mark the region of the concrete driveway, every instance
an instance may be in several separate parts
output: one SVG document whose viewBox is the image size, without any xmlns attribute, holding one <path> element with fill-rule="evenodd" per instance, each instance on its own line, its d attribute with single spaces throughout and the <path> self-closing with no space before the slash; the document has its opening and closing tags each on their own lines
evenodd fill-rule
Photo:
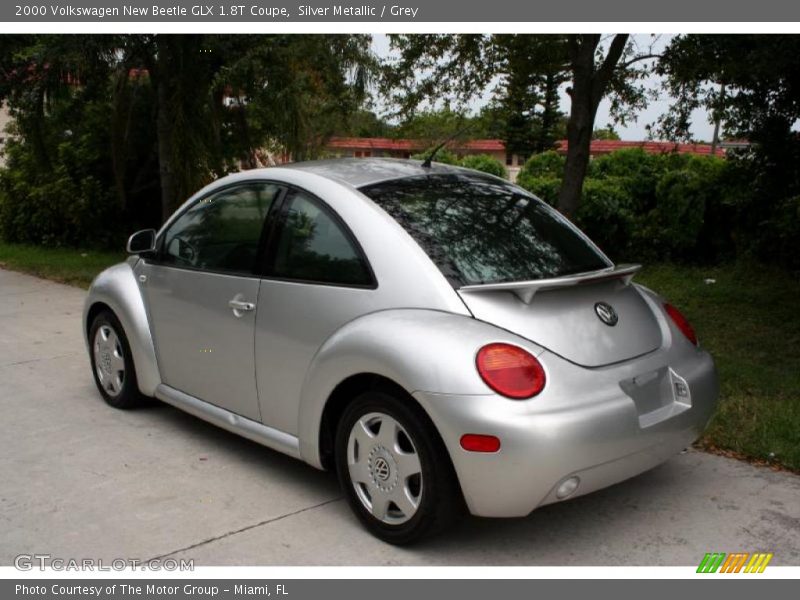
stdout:
<svg viewBox="0 0 800 600">
<path fill-rule="evenodd" d="M 543 508 L 525 519 L 505 520 L 466 519 L 454 532 L 408 550 L 385 545 L 364 532 L 346 507 L 333 476 L 218 429 L 161 403 L 127 413 L 107 407 L 95 390 L 81 334 L 82 290 L 0 270 L 0 539 L 0 565 L 10 565 L 17 554 L 46 553 L 63 558 L 150 558 L 168 556 L 193 558 L 196 565 L 369 565 L 696 565 L 707 551 L 774 551 L 773 564 L 800 565 L 800 477 L 694 451 L 686 452 L 651 472 L 595 494 Z"/>
</svg>

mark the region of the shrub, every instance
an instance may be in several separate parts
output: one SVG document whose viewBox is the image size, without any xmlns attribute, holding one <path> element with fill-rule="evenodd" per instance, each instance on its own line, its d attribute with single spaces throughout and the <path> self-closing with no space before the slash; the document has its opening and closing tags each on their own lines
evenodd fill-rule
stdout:
<svg viewBox="0 0 800 600">
<path fill-rule="evenodd" d="M 640 149 L 627 149 L 593 159 L 584 184 L 582 201 L 574 218 L 575 222 L 615 260 L 649 261 L 671 259 L 712 261 L 733 257 L 736 252 L 735 243 L 750 247 L 741 234 L 731 233 L 741 229 L 742 217 L 752 202 L 746 174 L 734 161 L 675 153 L 649 154 Z M 519 174 L 517 183 L 552 205 L 556 205 L 565 159 L 553 151 L 531 157 Z M 783 218 L 784 226 L 772 238 L 791 239 L 791 219 Z"/>
<path fill-rule="evenodd" d="M 457 166 L 461 166 L 472 169 L 488 173 L 496 176 L 505 178 L 507 175 L 505 167 L 502 163 L 491 156 L 486 154 L 470 155 L 465 156 L 459 160 L 458 155 L 445 148 L 443 148 L 436 153 L 433 162 Z M 429 156 L 432 149 L 423 152 L 415 154 L 411 158 L 418 160 L 424 160 Z"/>
<path fill-rule="evenodd" d="M 452 152 L 446 148 L 443 148 L 438 151 L 434 157 L 433 162 L 451 165 L 459 165 L 459 160 L 455 153 Z M 433 149 L 434 148 L 429 149 L 411 156 L 412 159 L 421 160 L 425 160 L 429 156 Z"/>
<path fill-rule="evenodd" d="M 629 256 L 630 252 L 630 245 L 635 219 L 632 209 L 632 199 L 626 188 L 614 179 L 589 179 L 585 181 L 581 203 L 575 215 L 575 222 L 603 251 L 615 260 Z"/>
<path fill-rule="evenodd" d="M 549 176 L 534 177 L 525 175 L 527 176 L 518 176 L 517 180 L 517 184 L 552 206 L 556 205 L 561 184 L 561 179 Z"/>
<path fill-rule="evenodd" d="M 648 154 L 641 149 L 625 149 L 606 155 L 598 157 L 590 163 L 587 179 L 599 179 L 614 180 L 627 191 L 634 206 L 634 210 L 639 213 L 645 213 L 654 207 L 656 185 L 660 176 L 667 167 L 667 162 L 661 158 L 665 155 Z"/>
<path fill-rule="evenodd" d="M 648 211 L 636 214 L 636 222 L 631 241 L 631 250 L 644 259 L 672 259 L 689 257 L 697 245 L 705 214 L 705 194 L 699 189 L 704 183 L 698 174 L 688 169 L 665 172 L 658 181 L 655 192 L 655 205 Z"/>
<path fill-rule="evenodd" d="M 151 207 L 159 209 L 158 162 L 154 157 L 149 127 L 131 127 L 126 148 L 117 155 L 119 181 L 115 180 L 111 140 L 112 110 L 111 101 L 101 90 L 86 86 L 67 90 L 47 106 L 48 110 L 41 115 L 20 98 L 11 107 L 13 117 L 4 151 L 5 165 L 0 171 L 0 236 L 4 241 L 46 246 L 121 247 L 127 234 L 136 229 L 141 219 L 157 223 L 160 212 L 151 220 Z M 147 124 L 148 111 L 142 117 Z M 138 103 L 134 115 L 139 116 Z"/>
<path fill-rule="evenodd" d="M 119 225 L 121 214 L 117 207 L 116 198 L 98 178 L 88 173 L 69 173 L 62 165 L 58 165 L 45 181 L 30 181 L 25 175 L 27 171 L 7 170 L 0 171 L 0 235 L 5 241 L 48 246 L 107 246 L 113 241 L 120 243 Z"/>
<path fill-rule="evenodd" d="M 506 168 L 500 161 L 489 155 L 485 154 L 479 154 L 475 155 L 466 155 L 460 162 L 461 166 L 504 178 L 507 176 Z"/>
<path fill-rule="evenodd" d="M 794 270 L 800 270 L 800 256 L 797 251 L 800 247 L 800 196 L 792 196 L 778 201 L 768 217 L 761 222 L 753 225 L 759 232 L 754 250 L 758 257 L 771 263 L 780 262 Z"/>
<path fill-rule="evenodd" d="M 565 165 L 565 157 L 559 154 L 555 151 L 547 151 L 530 157 L 523 166 L 518 175 L 518 182 L 520 177 L 524 180 L 531 178 L 545 177 L 562 178 Z"/>
</svg>

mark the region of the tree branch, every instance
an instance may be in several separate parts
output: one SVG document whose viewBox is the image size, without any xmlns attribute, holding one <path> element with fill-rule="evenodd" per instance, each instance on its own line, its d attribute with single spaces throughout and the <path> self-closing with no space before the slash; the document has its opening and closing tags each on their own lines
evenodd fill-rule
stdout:
<svg viewBox="0 0 800 600">
<path fill-rule="evenodd" d="M 604 83 L 610 78 L 620 59 L 623 53 L 630 34 L 616 34 L 610 45 L 607 55 L 598 69 L 597 68 L 596 77 L 599 83 Z"/>
<path fill-rule="evenodd" d="M 623 54 L 629 38 L 629 34 L 616 34 L 611 43 L 608 51 L 603 61 L 596 71 L 592 79 L 591 93 L 593 107 L 597 106 L 605 93 L 607 85 L 610 80 L 619 61 Z"/>
<path fill-rule="evenodd" d="M 632 59 L 623 63 L 620 63 L 619 68 L 623 69 L 633 65 L 644 60 L 653 59 L 658 59 L 662 58 L 663 54 L 651 53 L 653 54 L 647 54 L 639 55 Z"/>
</svg>

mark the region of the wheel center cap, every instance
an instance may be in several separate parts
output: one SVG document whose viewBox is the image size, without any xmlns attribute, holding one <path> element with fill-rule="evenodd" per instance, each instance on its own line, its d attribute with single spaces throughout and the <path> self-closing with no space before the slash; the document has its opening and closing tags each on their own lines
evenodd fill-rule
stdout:
<svg viewBox="0 0 800 600">
<path fill-rule="evenodd" d="M 398 473 L 397 466 L 390 452 L 382 446 L 374 446 L 370 452 L 369 457 L 369 470 L 371 478 L 377 487 L 384 492 L 389 492 L 396 486 L 398 479 Z"/>
<path fill-rule="evenodd" d="M 375 461 L 374 469 L 376 477 L 382 481 L 387 481 L 389 477 L 390 473 L 390 469 L 388 464 L 386 460 L 379 456 Z"/>
<path fill-rule="evenodd" d="M 111 364 L 111 356 L 108 351 L 104 351 L 101 356 L 102 368 L 105 372 L 110 374 L 112 369 Z"/>
</svg>

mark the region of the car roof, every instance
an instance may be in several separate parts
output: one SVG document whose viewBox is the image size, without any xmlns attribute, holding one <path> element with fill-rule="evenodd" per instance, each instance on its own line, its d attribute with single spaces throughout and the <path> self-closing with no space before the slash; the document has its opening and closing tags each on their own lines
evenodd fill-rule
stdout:
<svg viewBox="0 0 800 600">
<path fill-rule="evenodd" d="M 466 171 L 461 168 L 434 162 L 430 167 L 422 167 L 422 161 L 406 159 L 382 158 L 339 158 L 282 164 L 279 168 L 300 170 L 312 173 L 347 184 L 355 188 L 359 188 L 378 182 L 409 177 L 424 176 L 435 174 L 460 173 Z"/>
</svg>

